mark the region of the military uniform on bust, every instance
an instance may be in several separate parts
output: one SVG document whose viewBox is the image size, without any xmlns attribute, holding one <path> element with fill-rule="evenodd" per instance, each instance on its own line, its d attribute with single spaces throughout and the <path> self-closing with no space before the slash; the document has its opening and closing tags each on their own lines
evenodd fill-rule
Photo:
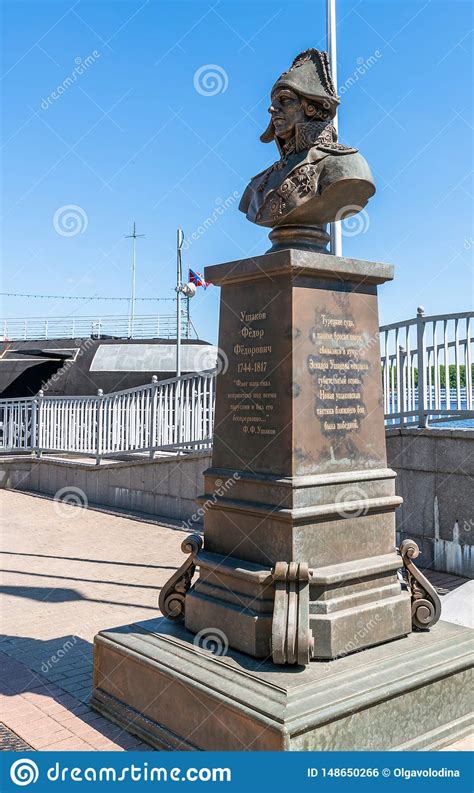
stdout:
<svg viewBox="0 0 474 793">
<path fill-rule="evenodd" d="M 290 247 L 325 251 L 328 239 L 325 227 L 327 223 L 347 217 L 361 210 L 376 190 L 369 166 L 357 149 L 338 143 L 336 130 L 332 122 L 339 102 L 329 71 L 327 54 L 311 48 L 297 56 L 290 69 L 279 77 L 272 89 L 271 121 L 260 139 L 266 143 L 274 140 L 280 153 L 280 159 L 264 171 L 252 178 L 244 193 L 239 207 L 251 222 L 278 230 L 269 234 L 274 244 L 271 250 Z"/>
</svg>

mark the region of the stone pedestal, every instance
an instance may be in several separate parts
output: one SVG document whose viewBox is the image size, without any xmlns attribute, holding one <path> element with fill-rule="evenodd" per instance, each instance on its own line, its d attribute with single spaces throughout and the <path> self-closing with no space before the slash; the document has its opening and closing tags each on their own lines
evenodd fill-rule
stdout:
<svg viewBox="0 0 474 793">
<path fill-rule="evenodd" d="M 205 472 L 205 495 L 200 499 L 205 512 L 204 551 L 199 554 L 200 577 L 186 597 L 186 627 L 195 633 L 211 627 L 224 633 L 233 648 L 257 657 L 269 656 L 274 586 L 270 572 L 278 561 L 307 563 L 312 571 L 310 582 L 310 626 L 314 640 L 314 657 L 328 659 L 406 635 L 411 631 L 410 596 L 401 590 L 396 571 L 402 565 L 395 551 L 394 511 L 401 501 L 395 494 L 393 470 L 387 469 L 378 334 L 377 285 L 393 278 L 391 266 L 298 250 L 284 250 L 253 258 L 206 268 L 206 279 L 221 287 L 219 346 L 224 367 L 217 380 L 216 410 L 212 467 Z"/>
<path fill-rule="evenodd" d="M 392 267 L 298 250 L 282 250 L 264 256 L 207 268 L 206 279 L 222 287 L 219 341 L 222 365 L 218 380 L 212 467 L 205 472 L 205 495 L 200 499 L 205 511 L 204 549 L 200 551 L 200 536 L 184 543 L 190 556 L 160 595 L 173 617 L 185 606 L 185 624 L 159 619 L 101 632 L 95 639 L 93 707 L 158 748 L 194 750 L 326 750 L 435 749 L 464 736 L 470 726 L 466 695 L 472 631 L 442 622 L 429 632 L 411 632 L 411 598 L 401 587 L 396 572 L 402 563 L 395 551 L 394 511 L 401 500 L 394 493 L 394 472 L 387 468 L 378 337 L 377 285 L 392 278 Z M 274 617 L 280 592 L 273 572 L 283 564 L 305 572 L 305 631 L 314 643 L 314 660 L 306 665 L 276 665 L 269 660 L 275 651 Z M 289 593 L 287 625 L 298 616 L 294 591 Z M 424 625 L 431 606 L 422 597 L 416 617 Z M 279 636 L 286 656 L 296 657 L 287 635 Z M 186 593 L 196 562 L 200 575 Z M 413 567 L 407 564 L 408 582 L 413 581 Z M 207 647 L 215 645 L 222 655 L 213 655 Z"/>
<path fill-rule="evenodd" d="M 95 639 L 93 707 L 158 749 L 168 750 L 327 751 L 350 750 L 435 750 L 467 735 L 471 724 L 469 696 L 472 630 L 440 622 L 433 631 L 410 636 L 329 662 L 313 662 L 305 667 L 281 667 L 232 651 L 220 658 L 197 646 L 195 637 L 181 626 L 163 618 L 101 632 Z"/>
</svg>

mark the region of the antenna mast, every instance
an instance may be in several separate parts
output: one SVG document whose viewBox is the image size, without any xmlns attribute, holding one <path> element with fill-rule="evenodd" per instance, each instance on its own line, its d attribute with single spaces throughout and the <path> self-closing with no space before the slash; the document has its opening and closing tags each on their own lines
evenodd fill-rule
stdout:
<svg viewBox="0 0 474 793">
<path fill-rule="evenodd" d="M 133 334 L 135 314 L 136 284 L 136 239 L 145 237 L 145 234 L 136 234 L 136 224 L 134 221 L 133 226 L 133 231 L 131 235 L 125 235 L 125 238 L 132 238 L 133 241 L 132 246 L 132 273 L 131 292 L 129 318 L 129 337 L 133 339 Z"/>
</svg>

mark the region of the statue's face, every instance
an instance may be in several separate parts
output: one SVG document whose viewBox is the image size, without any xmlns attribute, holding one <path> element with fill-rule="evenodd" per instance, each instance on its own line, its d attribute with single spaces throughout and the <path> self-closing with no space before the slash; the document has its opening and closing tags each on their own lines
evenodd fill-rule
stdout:
<svg viewBox="0 0 474 793">
<path fill-rule="evenodd" d="M 295 124 L 307 121 L 307 117 L 300 97 L 293 91 L 287 88 L 278 88 L 272 93 L 271 100 L 272 103 L 269 109 L 269 113 L 271 114 L 277 137 L 286 140 L 291 139 L 295 133 Z"/>
</svg>

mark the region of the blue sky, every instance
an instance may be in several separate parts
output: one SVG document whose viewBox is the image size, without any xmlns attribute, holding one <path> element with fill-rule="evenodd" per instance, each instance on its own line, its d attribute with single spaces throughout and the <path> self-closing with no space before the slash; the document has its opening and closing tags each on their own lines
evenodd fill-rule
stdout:
<svg viewBox="0 0 474 793">
<path fill-rule="evenodd" d="M 146 238 L 138 242 L 137 296 L 142 297 L 173 297 L 176 227 L 182 226 L 190 243 L 183 262 L 202 272 L 206 265 L 264 252 L 268 247 L 266 231 L 251 225 L 237 209 L 237 198 L 251 177 L 276 159 L 274 146 L 261 144 L 258 137 L 267 124 L 270 86 L 298 52 L 311 46 L 325 47 L 325 3 L 321 0 L 309 2 L 199 2 L 126 1 L 3 2 L 2 84 L 3 130 L 3 292 L 125 297 L 130 290 L 130 241 L 124 239 L 134 219 Z M 396 280 L 381 289 L 381 322 L 389 322 L 413 316 L 421 303 L 429 314 L 472 308 L 472 113 L 471 94 L 472 4 L 467 0 L 338 0 L 338 85 L 341 91 L 340 140 L 359 148 L 370 163 L 378 189 L 360 226 L 345 230 L 344 256 L 395 263 Z M 54 316 L 126 313 L 128 304 L 4 298 L 3 316 Z M 202 339 L 216 340 L 219 290 L 213 287 L 195 297 L 191 314 Z M 60 216 L 68 205 L 76 206 L 79 233 L 65 236 Z M 136 313 L 153 313 L 159 304 L 139 302 Z M 209 71 L 217 72 L 217 83 L 205 79 Z"/>
</svg>

